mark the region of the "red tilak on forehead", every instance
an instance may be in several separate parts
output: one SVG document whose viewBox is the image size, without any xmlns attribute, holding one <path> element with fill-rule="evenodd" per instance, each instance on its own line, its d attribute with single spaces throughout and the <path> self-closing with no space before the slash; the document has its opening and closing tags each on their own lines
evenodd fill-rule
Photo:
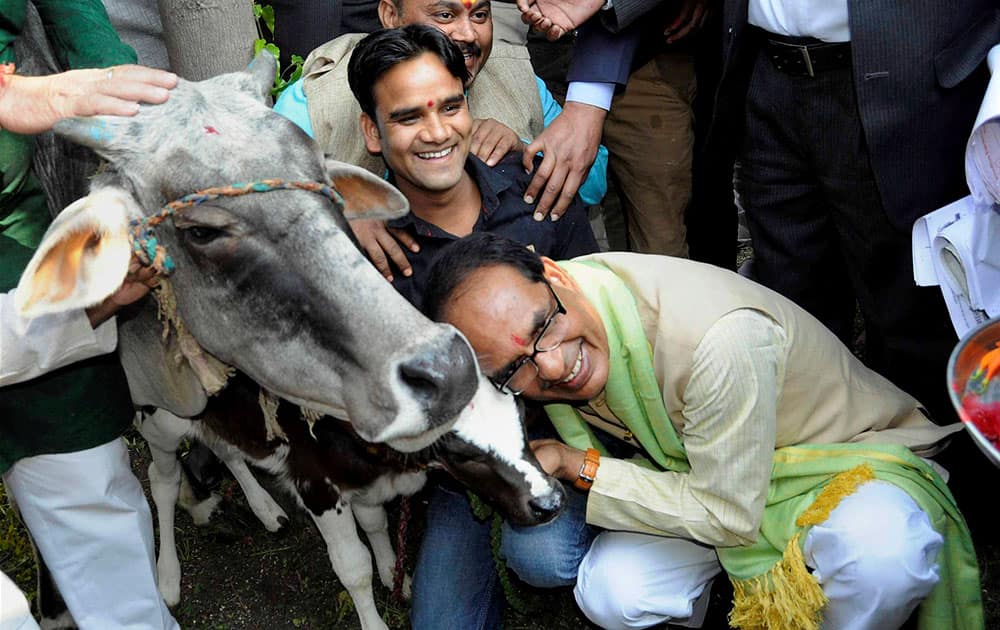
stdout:
<svg viewBox="0 0 1000 630">
<path fill-rule="evenodd" d="M 468 11 L 474 4 L 473 0 L 462 0 L 462 3 Z"/>
<path fill-rule="evenodd" d="M 528 346 L 527 340 L 515 334 L 511 334 L 511 338 L 514 343 L 522 347 Z"/>
<path fill-rule="evenodd" d="M 205 133 L 212 135 L 220 135 L 216 128 L 212 126 L 204 126 L 203 130 L 204 128 Z"/>
<path fill-rule="evenodd" d="M 434 101 L 430 100 L 427 103 L 427 107 L 430 108 L 434 106 Z"/>
</svg>

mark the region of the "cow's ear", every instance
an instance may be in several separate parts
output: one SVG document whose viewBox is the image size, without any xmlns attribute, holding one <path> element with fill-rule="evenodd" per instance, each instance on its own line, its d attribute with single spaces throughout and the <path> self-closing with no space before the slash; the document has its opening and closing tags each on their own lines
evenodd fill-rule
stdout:
<svg viewBox="0 0 1000 630">
<path fill-rule="evenodd" d="M 59 214 L 46 233 L 40 245 L 22 275 L 17 290 L 15 305 L 19 314 L 27 318 L 92 306 L 100 302 L 118 289 L 127 274 L 131 253 L 128 232 L 130 218 L 139 216 L 140 208 L 131 195 L 119 188 L 102 188 L 75 202 Z"/>
<path fill-rule="evenodd" d="M 344 199 L 343 213 L 348 220 L 363 219 L 377 219 L 388 220 L 398 218 L 408 213 L 409 207 L 407 200 L 398 189 L 365 169 L 327 158 L 325 165 L 327 173 L 334 186 Z"/>
<path fill-rule="evenodd" d="M 250 63 L 246 70 L 252 80 L 253 91 L 256 96 L 269 105 L 270 105 L 270 91 L 275 81 L 276 73 L 278 62 L 272 54 L 265 49 L 261 49 Z"/>
</svg>

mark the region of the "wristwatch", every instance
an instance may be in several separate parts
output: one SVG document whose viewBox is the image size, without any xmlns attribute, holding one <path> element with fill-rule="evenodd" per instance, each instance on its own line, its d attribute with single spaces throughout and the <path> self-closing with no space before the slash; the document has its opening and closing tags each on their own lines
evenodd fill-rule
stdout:
<svg viewBox="0 0 1000 630">
<path fill-rule="evenodd" d="M 587 492 L 593 485 L 600 462 L 600 454 L 595 448 L 588 448 L 585 453 L 585 458 L 577 477 L 574 481 L 574 487 Z"/>
</svg>

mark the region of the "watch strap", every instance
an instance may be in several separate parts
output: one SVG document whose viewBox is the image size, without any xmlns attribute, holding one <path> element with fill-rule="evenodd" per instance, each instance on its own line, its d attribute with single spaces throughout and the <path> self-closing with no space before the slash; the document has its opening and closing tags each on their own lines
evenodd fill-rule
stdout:
<svg viewBox="0 0 1000 630">
<path fill-rule="evenodd" d="M 588 448 L 585 453 L 585 458 L 577 477 L 574 481 L 574 487 L 586 491 L 592 487 L 600 462 L 600 453 L 594 448 Z"/>
</svg>

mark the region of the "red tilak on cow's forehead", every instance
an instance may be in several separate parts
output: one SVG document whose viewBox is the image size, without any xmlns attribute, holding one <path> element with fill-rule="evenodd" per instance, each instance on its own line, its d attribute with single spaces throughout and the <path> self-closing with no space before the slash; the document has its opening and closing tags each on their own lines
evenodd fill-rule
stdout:
<svg viewBox="0 0 1000 630">
<path fill-rule="evenodd" d="M 204 132 L 210 135 L 221 135 L 218 131 L 217 129 L 212 126 L 209 125 L 203 126 Z"/>
</svg>

